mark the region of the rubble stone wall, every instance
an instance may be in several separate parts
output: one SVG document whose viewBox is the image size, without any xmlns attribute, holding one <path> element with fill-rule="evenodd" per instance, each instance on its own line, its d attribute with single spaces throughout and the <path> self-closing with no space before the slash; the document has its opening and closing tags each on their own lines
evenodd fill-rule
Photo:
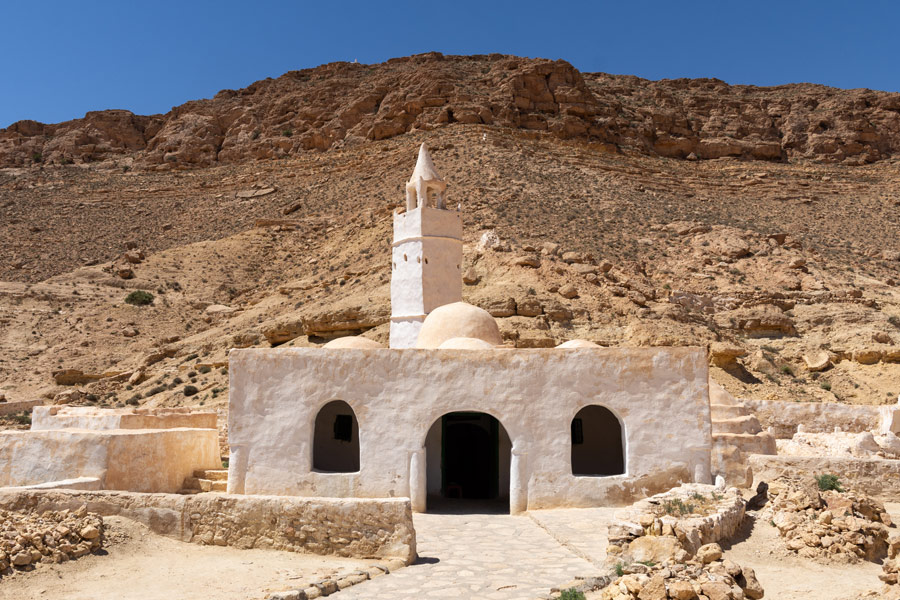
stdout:
<svg viewBox="0 0 900 600">
<path fill-rule="evenodd" d="M 104 516 L 119 515 L 142 523 L 156 533 L 187 542 L 247 548 L 272 549 L 359 558 L 397 558 L 409 564 L 416 556 L 415 536 L 409 499 L 348 499 L 200 494 L 189 496 L 170 494 L 145 494 L 128 492 L 59 490 L 46 491 L 20 490 L 16 491 L 0 491 L 0 510 L 18 511 L 75 510 L 85 505 L 89 512 Z"/>
<path fill-rule="evenodd" d="M 843 487 L 869 495 L 883 501 L 893 501 L 900 496 L 900 460 L 826 457 L 807 457 L 785 456 L 751 455 L 749 461 L 754 474 L 754 488 L 761 481 L 771 481 L 783 475 L 795 477 L 810 477 L 823 474 L 833 474 L 839 477 Z"/>
</svg>

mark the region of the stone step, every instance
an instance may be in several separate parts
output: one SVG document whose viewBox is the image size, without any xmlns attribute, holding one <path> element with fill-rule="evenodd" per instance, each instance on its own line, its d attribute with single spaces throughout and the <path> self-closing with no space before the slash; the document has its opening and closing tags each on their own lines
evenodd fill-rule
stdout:
<svg viewBox="0 0 900 600">
<path fill-rule="evenodd" d="M 193 476 L 199 479 L 205 479 L 217 481 L 227 481 L 228 475 L 228 469 L 198 469 L 193 472 Z"/>
<path fill-rule="evenodd" d="M 730 445 L 734 446 L 744 454 L 764 454 L 773 455 L 777 453 L 775 439 L 773 435 L 766 432 L 756 434 L 736 433 L 712 433 L 712 439 L 714 447 L 725 445 Z"/>
<path fill-rule="evenodd" d="M 713 419 L 711 424 L 712 432 L 717 433 L 748 434 L 755 434 L 761 432 L 761 427 L 757 418 L 752 415 L 747 415 L 726 419 Z"/>
<path fill-rule="evenodd" d="M 749 415 L 750 413 L 746 406 L 742 404 L 733 405 L 727 404 L 716 404 L 712 403 L 710 407 L 711 418 L 714 420 L 729 419 Z"/>
<path fill-rule="evenodd" d="M 192 490 L 195 492 L 225 492 L 227 489 L 227 480 L 214 480 L 196 477 L 186 477 L 181 490 L 188 491 Z"/>
</svg>

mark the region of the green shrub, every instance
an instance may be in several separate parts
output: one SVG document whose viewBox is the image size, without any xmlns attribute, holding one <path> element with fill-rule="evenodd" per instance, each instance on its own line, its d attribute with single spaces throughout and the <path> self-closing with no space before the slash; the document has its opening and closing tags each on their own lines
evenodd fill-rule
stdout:
<svg viewBox="0 0 900 600">
<path fill-rule="evenodd" d="M 574 588 L 570 588 L 562 591 L 560 596 L 560 600 L 585 600 L 585 595 L 581 592 Z"/>
<path fill-rule="evenodd" d="M 166 390 L 166 386 L 162 385 L 159 385 L 152 388 L 146 392 L 144 397 L 147 398 L 162 392 Z"/>
<path fill-rule="evenodd" d="M 32 160 L 37 163 L 42 162 L 43 158 L 41 153 L 37 152 L 32 153 Z"/>
<path fill-rule="evenodd" d="M 153 295 L 149 292 L 142 290 L 135 290 L 126 296 L 125 303 L 137 306 L 152 304 L 153 300 Z"/>
<path fill-rule="evenodd" d="M 211 371 L 211 367 L 207 365 L 205 365 L 198 367 L 198 371 L 202 374 L 206 374 L 210 372 Z"/>
<path fill-rule="evenodd" d="M 831 389 L 831 385 L 829 381 L 824 380 L 820 382 L 820 386 L 823 390 L 830 391 Z"/>
<path fill-rule="evenodd" d="M 292 130 L 290 129 L 284 129 L 282 133 L 284 137 L 291 137 L 293 134 Z"/>
<path fill-rule="evenodd" d="M 783 374 L 792 376 L 793 372 L 792 368 L 788 365 L 782 365 L 781 370 Z"/>
<path fill-rule="evenodd" d="M 140 396 L 138 395 L 134 395 L 126 401 L 126 405 L 136 406 L 140 405 L 139 404 Z M 120 403 L 116 403 L 118 408 Z"/>
<path fill-rule="evenodd" d="M 185 396 L 189 397 L 195 395 L 199 392 L 198 388 L 192 385 L 187 385 L 183 388 L 183 392 Z"/>
<path fill-rule="evenodd" d="M 620 577 L 624 575 L 624 570 L 625 566 L 623 562 L 618 562 L 615 566 L 614 570 L 617 576 Z"/>
<path fill-rule="evenodd" d="M 823 474 L 815 477 L 818 487 L 820 491 L 828 491 L 833 490 L 839 492 L 843 492 L 838 476 L 831 474 Z"/>
<path fill-rule="evenodd" d="M 24 425 L 31 425 L 32 421 L 30 412 L 23 411 L 19 414 L 15 414 L 10 417 L 19 424 Z"/>
</svg>

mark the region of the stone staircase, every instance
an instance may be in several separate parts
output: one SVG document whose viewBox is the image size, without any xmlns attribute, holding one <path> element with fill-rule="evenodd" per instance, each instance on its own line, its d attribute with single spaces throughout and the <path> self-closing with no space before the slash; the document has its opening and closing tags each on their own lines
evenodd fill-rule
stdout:
<svg viewBox="0 0 900 600">
<path fill-rule="evenodd" d="M 748 487 L 752 485 L 753 477 L 748 458 L 749 454 L 776 454 L 775 437 L 770 433 L 762 431 L 759 421 L 748 408 L 716 382 L 710 380 L 709 387 L 712 434 L 712 476 L 722 475 L 729 486 Z"/>
<path fill-rule="evenodd" d="M 225 492 L 227 488 L 228 469 L 201 469 L 193 471 L 193 475 L 185 478 L 182 488 L 178 493 L 185 494 L 195 494 L 205 492 Z"/>
</svg>

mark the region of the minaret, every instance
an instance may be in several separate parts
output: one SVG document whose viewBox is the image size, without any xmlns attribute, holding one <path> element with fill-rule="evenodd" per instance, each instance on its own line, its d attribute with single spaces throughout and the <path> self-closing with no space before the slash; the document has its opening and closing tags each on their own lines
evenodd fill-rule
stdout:
<svg viewBox="0 0 900 600">
<path fill-rule="evenodd" d="M 424 318 L 437 307 L 462 300 L 461 268 L 462 264 L 462 225 L 460 212 L 445 210 L 443 195 L 447 185 L 437 173 L 424 142 L 420 147 L 416 166 L 406 186 L 406 212 L 394 214 L 393 223 L 394 236 L 392 255 L 390 348 L 414 348 Z"/>
</svg>

